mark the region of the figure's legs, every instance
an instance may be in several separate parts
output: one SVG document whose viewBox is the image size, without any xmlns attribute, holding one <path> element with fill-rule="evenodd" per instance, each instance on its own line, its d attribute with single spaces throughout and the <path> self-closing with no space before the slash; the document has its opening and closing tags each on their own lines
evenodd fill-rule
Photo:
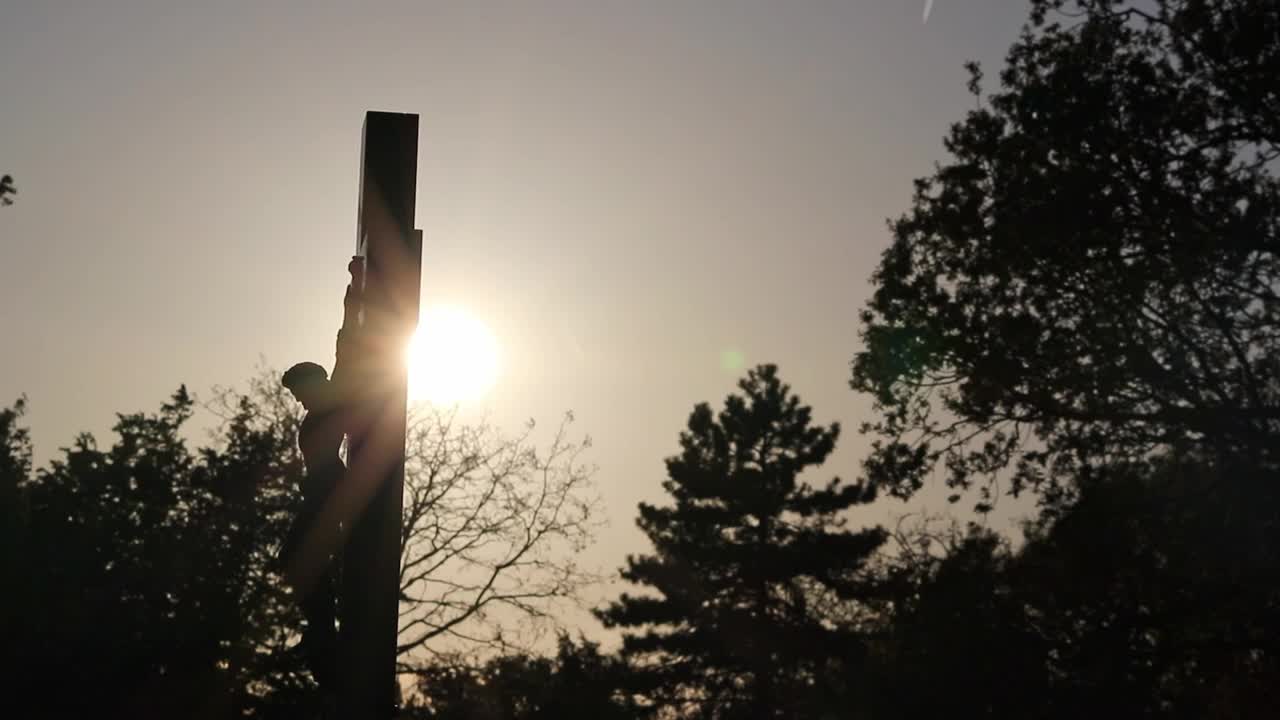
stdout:
<svg viewBox="0 0 1280 720">
<path fill-rule="evenodd" d="M 309 668 L 314 678 L 321 688 L 330 691 L 336 691 L 338 639 L 336 625 L 336 581 L 334 568 L 332 564 L 308 594 L 301 598 L 300 603 L 306 623 L 303 633 L 302 644 Z"/>
<path fill-rule="evenodd" d="M 322 689 L 328 692 L 336 692 L 338 639 L 336 626 L 337 568 L 333 557 L 326 559 L 324 570 L 310 588 L 292 588 L 306 623 L 302 633 L 301 649 L 313 678 Z M 282 554 L 286 564 L 294 559 L 294 554 L 302 550 L 302 542 L 320 514 L 324 494 L 312 492 L 308 494 L 290 532 Z"/>
</svg>

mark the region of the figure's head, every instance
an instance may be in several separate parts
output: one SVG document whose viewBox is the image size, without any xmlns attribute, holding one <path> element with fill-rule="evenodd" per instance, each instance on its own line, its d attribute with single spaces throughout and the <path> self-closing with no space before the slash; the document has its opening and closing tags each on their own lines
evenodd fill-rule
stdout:
<svg viewBox="0 0 1280 720">
<path fill-rule="evenodd" d="M 282 383 L 306 409 L 310 409 L 320 403 L 325 393 L 328 382 L 327 373 L 323 367 L 315 363 L 309 362 L 301 362 L 288 369 L 282 377 Z"/>
</svg>

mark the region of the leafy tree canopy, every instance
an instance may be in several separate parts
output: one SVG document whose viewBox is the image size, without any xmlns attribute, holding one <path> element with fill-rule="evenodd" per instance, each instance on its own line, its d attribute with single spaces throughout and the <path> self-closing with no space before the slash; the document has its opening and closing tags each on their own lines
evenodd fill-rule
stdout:
<svg viewBox="0 0 1280 720">
<path fill-rule="evenodd" d="M 1137 458 L 1173 445 L 1254 456 L 1271 467 L 1280 466 L 1280 196 L 1274 164 L 1280 148 L 1280 6 L 1269 0 L 1163 0 L 1132 5 L 1111 0 L 1033 0 L 1032 23 L 1008 54 L 998 90 L 951 128 L 945 143 L 951 158 L 931 176 L 917 181 L 912 210 L 891 224 L 893 240 L 874 275 L 875 293 L 862 315 L 864 348 L 853 360 L 851 386 L 873 396 L 880 417 L 863 429 L 878 437 L 866 465 L 869 481 L 903 497 L 915 491 L 935 469 L 944 470 L 951 487 L 990 490 L 993 479 L 1012 468 L 1012 490 L 1039 486 L 1052 501 L 1063 481 L 1106 459 Z M 981 73 L 972 65 L 971 92 L 980 97 Z"/>
</svg>

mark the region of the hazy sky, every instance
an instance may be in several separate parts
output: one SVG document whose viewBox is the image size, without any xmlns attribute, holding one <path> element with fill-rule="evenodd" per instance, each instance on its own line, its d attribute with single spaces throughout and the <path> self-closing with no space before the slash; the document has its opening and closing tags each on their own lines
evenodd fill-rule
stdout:
<svg viewBox="0 0 1280 720">
<path fill-rule="evenodd" d="M 845 435 L 827 473 L 854 478 L 865 446 L 854 430 L 870 405 L 846 386 L 867 280 L 889 238 L 884 221 L 909 207 L 912 180 L 943 159 L 941 136 L 974 103 L 965 90 L 964 60 L 980 60 L 990 79 L 1025 18 L 1024 3 L 1005 0 L 936 0 L 926 24 L 923 0 L 586 1 L 232 2 L 3 0 L 0 4 L 0 171 L 14 174 L 21 195 L 0 213 L 0 302 L 4 343 L 0 403 L 28 394 L 30 423 L 41 461 L 86 429 L 105 442 L 116 411 L 153 411 L 182 382 L 204 398 L 212 385 L 243 382 L 262 356 L 279 369 L 304 358 L 331 363 L 347 260 L 353 248 L 360 131 L 366 109 L 421 114 L 417 224 L 424 232 L 423 303 L 463 305 L 490 326 L 501 344 L 503 374 L 483 404 L 504 428 L 531 417 L 552 425 L 567 408 L 596 442 L 591 457 L 612 524 L 590 559 L 611 568 L 646 545 L 633 523 L 637 501 L 662 499 L 663 464 L 696 401 L 721 402 L 741 373 L 722 369 L 722 352 L 739 350 L 748 364 L 773 361 L 822 422 L 842 421 Z M 891 502 L 875 512 L 882 519 L 907 508 Z"/>
</svg>

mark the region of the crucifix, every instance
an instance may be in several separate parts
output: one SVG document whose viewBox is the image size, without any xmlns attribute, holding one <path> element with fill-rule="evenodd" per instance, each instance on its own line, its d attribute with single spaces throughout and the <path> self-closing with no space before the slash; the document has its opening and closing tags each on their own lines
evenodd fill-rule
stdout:
<svg viewBox="0 0 1280 720">
<path fill-rule="evenodd" d="M 353 425 L 348 434 L 347 472 L 340 490 L 346 536 L 340 594 L 338 711 L 344 720 L 364 720 L 393 717 L 398 711 L 396 669 L 399 605 L 399 575 L 402 539 L 401 521 L 407 410 L 407 343 L 417 324 L 419 310 L 422 233 L 414 228 L 418 122 L 418 115 L 368 111 L 364 122 L 355 254 L 363 258 L 363 274 L 355 291 L 359 302 L 352 362 L 356 372 Z"/>
</svg>

